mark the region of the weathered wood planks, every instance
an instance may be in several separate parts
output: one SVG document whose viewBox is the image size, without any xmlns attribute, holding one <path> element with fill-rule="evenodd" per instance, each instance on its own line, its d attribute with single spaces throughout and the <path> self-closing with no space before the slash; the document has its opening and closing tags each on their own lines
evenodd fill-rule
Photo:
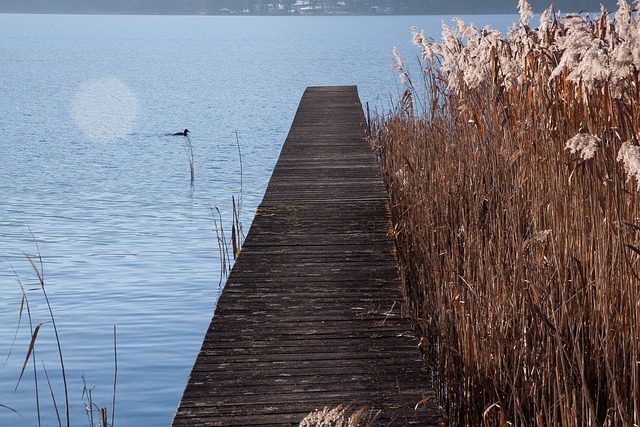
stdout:
<svg viewBox="0 0 640 427">
<path fill-rule="evenodd" d="M 393 241 L 391 236 L 387 194 L 370 149 L 364 138 L 364 116 L 355 87 L 308 88 L 302 99 L 265 194 L 241 251 L 217 304 L 214 315 L 173 421 L 173 426 L 201 426 L 296 425 L 312 411 L 341 404 L 368 405 L 379 415 L 373 425 L 436 425 L 439 420 L 435 403 L 420 405 L 418 412 L 413 408 L 424 397 L 433 396 L 409 322 L 402 315 L 402 303 Z"/>
</svg>

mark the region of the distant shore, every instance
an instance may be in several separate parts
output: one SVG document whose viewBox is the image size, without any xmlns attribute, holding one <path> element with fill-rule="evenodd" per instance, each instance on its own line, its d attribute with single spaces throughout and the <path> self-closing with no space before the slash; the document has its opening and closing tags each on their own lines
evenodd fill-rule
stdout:
<svg viewBox="0 0 640 427">
<path fill-rule="evenodd" d="M 480 0 L 473 2 L 435 0 L 428 2 L 405 0 L 391 0 L 383 1 L 361 0 L 334 1 L 306 0 L 273 2 L 240 0 L 205 0 L 176 2 L 172 0 L 152 1 L 135 1 L 103 2 L 99 0 L 58 2 L 29 0 L 18 2 L 10 0 L 0 0 L 0 13 L 39 14 L 133 15 L 256 16 L 377 16 L 400 15 L 464 15 L 517 14 L 517 0 Z M 552 3 L 557 11 L 565 13 L 579 13 L 585 11 L 599 11 L 601 2 L 597 0 L 576 1 L 572 0 L 539 0 L 530 2 L 534 13 L 540 13 Z M 612 10 L 616 8 L 616 0 L 606 0 L 602 2 L 607 9 Z"/>
</svg>

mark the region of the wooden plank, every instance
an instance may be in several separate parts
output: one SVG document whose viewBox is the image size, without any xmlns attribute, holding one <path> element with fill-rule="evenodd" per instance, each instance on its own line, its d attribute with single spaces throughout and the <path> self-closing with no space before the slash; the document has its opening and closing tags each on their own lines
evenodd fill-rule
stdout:
<svg viewBox="0 0 640 427">
<path fill-rule="evenodd" d="M 390 220 L 387 194 L 372 153 L 364 138 L 364 116 L 355 87 L 308 88 L 301 100 L 289 133 L 239 257 L 225 285 L 173 421 L 173 426 L 201 426 L 296 425 L 313 410 L 345 404 L 370 407 L 377 416 L 371 425 L 437 425 L 441 420 L 435 402 L 415 407 L 423 398 L 433 396 L 411 326 L 404 313 Z"/>
</svg>

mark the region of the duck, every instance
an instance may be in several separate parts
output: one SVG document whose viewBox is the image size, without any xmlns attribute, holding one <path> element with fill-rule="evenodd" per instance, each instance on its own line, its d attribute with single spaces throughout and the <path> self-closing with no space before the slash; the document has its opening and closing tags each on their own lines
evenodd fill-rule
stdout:
<svg viewBox="0 0 640 427">
<path fill-rule="evenodd" d="M 176 136 L 187 136 L 189 132 L 189 130 L 185 128 L 184 131 L 180 132 L 177 132 L 172 135 Z"/>
</svg>

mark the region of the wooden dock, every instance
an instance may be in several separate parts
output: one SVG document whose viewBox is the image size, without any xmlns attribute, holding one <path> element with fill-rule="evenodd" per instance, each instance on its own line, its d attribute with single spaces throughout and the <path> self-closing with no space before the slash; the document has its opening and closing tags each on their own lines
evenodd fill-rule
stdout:
<svg viewBox="0 0 640 427">
<path fill-rule="evenodd" d="M 214 315 L 173 421 L 173 426 L 203 426 L 296 425 L 312 411 L 344 404 L 357 408 L 368 405 L 377 416 L 371 425 L 438 425 L 439 418 L 434 397 L 415 411 L 415 405 L 426 397 L 433 396 L 409 322 L 402 314 L 402 300 L 390 220 L 387 194 L 372 152 L 364 137 L 364 117 L 356 87 L 313 87 L 305 92 L 265 194 L 241 251 L 217 304 Z"/>
</svg>

